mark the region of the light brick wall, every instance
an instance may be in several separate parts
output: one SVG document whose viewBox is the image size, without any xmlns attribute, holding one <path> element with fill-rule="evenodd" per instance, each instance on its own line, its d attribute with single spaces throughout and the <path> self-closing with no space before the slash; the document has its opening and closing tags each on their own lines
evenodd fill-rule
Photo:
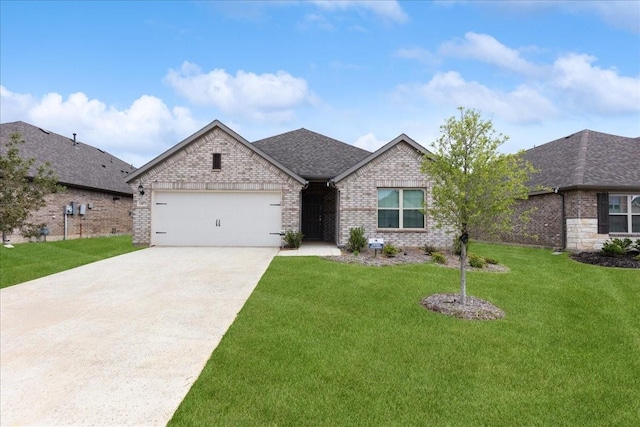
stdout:
<svg viewBox="0 0 640 427">
<path fill-rule="evenodd" d="M 347 243 L 349 236 L 349 228 L 364 227 L 366 238 L 376 237 L 385 239 L 385 243 L 390 243 L 396 246 L 418 247 L 427 244 L 438 247 L 451 247 L 453 234 L 444 229 L 437 229 L 433 220 L 426 216 L 424 229 L 416 230 L 393 230 L 377 228 L 377 188 L 417 188 L 425 190 L 427 206 L 431 203 L 430 184 L 426 176 L 421 171 L 422 155 L 409 145 L 401 142 L 385 153 L 336 184 L 339 193 L 338 207 L 340 218 L 337 233 L 337 243 L 341 246 Z"/>
<path fill-rule="evenodd" d="M 149 245 L 151 240 L 151 207 L 153 190 L 216 191 L 280 191 L 282 196 L 282 229 L 300 230 L 300 192 L 302 185 L 219 128 L 215 128 L 145 173 L 130 183 L 134 192 L 133 241 L 135 245 Z M 218 172 L 212 169 L 212 153 L 222 153 L 222 168 Z M 141 182 L 145 190 L 145 194 L 141 196 L 137 189 Z"/>
<path fill-rule="evenodd" d="M 46 196 L 46 206 L 31 215 L 27 221 L 36 224 L 44 223 L 49 230 L 49 234 L 46 239 L 52 241 L 64 239 L 64 206 L 69 205 L 72 201 L 82 205 L 91 205 L 91 210 L 87 207 L 85 215 L 67 215 L 67 239 L 127 234 L 132 234 L 132 218 L 133 200 L 132 196 L 116 195 L 95 191 L 72 188 L 68 187 L 66 191 L 53 194 Z M 7 236 L 11 243 L 19 243 L 27 241 L 20 233 L 20 229 Z"/>
</svg>

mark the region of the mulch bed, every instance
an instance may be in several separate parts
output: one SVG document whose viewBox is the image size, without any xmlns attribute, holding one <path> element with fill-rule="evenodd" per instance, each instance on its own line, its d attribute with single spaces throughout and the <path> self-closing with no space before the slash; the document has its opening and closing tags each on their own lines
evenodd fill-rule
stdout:
<svg viewBox="0 0 640 427">
<path fill-rule="evenodd" d="M 639 261 L 633 259 L 638 253 L 630 253 L 618 256 L 607 256 L 601 253 L 595 252 L 583 252 L 570 255 L 571 258 L 579 262 L 595 265 L 606 267 L 614 267 L 623 268 L 640 269 L 640 261 Z"/>
<path fill-rule="evenodd" d="M 490 303 L 479 298 L 467 295 L 465 305 L 462 304 L 460 294 L 450 293 L 434 294 L 423 299 L 421 303 L 424 307 L 432 311 L 459 318 L 470 320 L 493 320 L 503 318 L 505 315 L 504 311 Z"/>
<path fill-rule="evenodd" d="M 460 259 L 458 255 L 443 252 L 446 258 L 446 263 L 442 264 L 434 263 L 431 256 L 424 253 L 423 249 L 412 247 L 403 248 L 401 252 L 393 257 L 387 257 L 378 251 L 376 255 L 375 250 L 366 250 L 356 255 L 347 252 L 340 256 L 324 257 L 327 259 L 338 262 L 380 267 L 397 265 L 414 264 L 431 263 L 434 265 L 451 268 L 460 268 Z M 488 264 L 483 268 L 475 268 L 467 265 L 467 271 L 507 272 L 508 268 L 498 264 Z"/>
</svg>

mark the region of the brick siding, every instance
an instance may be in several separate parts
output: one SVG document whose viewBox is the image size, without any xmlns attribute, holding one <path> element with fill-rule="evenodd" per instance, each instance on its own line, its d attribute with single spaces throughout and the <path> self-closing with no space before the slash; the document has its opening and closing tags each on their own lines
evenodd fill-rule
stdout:
<svg viewBox="0 0 640 427">
<path fill-rule="evenodd" d="M 116 195 L 95 191 L 79 189 L 69 187 L 66 191 L 48 195 L 46 199 L 47 205 L 31 215 L 27 221 L 36 224 L 44 223 L 49 230 L 48 240 L 62 240 L 64 236 L 64 207 L 72 202 L 87 206 L 85 215 L 67 215 L 67 239 L 127 234 L 132 234 L 132 218 L 133 200 L 132 196 Z M 28 241 L 21 235 L 18 229 L 6 237 L 13 243 L 18 243 Z M 44 240 L 43 236 L 38 240 Z"/>
<path fill-rule="evenodd" d="M 451 247 L 453 236 L 448 230 L 436 228 L 434 222 L 427 216 L 425 220 L 425 228 L 418 230 L 413 229 L 401 230 L 377 229 L 377 188 L 417 188 L 425 190 L 427 206 L 432 201 L 429 189 L 430 184 L 427 178 L 421 171 L 422 155 L 409 145 L 405 143 L 400 143 L 336 184 L 338 191 L 338 207 L 340 216 L 337 233 L 338 245 L 343 246 L 348 242 L 350 228 L 359 227 L 364 227 L 366 238 L 376 237 L 385 239 L 385 243 L 390 243 L 396 246 L 418 247 L 427 244 L 438 247 Z"/>
<path fill-rule="evenodd" d="M 133 240 L 134 245 L 149 245 L 151 240 L 151 207 L 153 190 L 214 191 L 280 191 L 282 199 L 282 230 L 300 230 L 300 192 L 302 185 L 219 128 L 215 128 L 146 172 L 129 184 L 134 191 Z M 221 153 L 222 165 L 221 170 L 212 170 L 212 153 Z M 145 194 L 141 196 L 137 189 L 140 183 L 144 186 Z"/>
</svg>

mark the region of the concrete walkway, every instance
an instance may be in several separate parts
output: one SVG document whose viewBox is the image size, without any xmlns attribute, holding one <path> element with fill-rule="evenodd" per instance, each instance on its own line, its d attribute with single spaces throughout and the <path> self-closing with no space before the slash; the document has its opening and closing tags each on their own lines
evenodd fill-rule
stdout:
<svg viewBox="0 0 640 427">
<path fill-rule="evenodd" d="M 127 425 L 164 426 L 171 417 L 277 252 L 276 248 L 149 248 L 0 290 L 0 425 Z"/>
</svg>

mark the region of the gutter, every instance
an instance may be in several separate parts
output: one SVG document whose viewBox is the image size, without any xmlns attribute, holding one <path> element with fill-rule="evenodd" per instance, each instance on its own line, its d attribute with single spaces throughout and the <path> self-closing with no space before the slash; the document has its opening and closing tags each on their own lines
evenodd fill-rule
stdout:
<svg viewBox="0 0 640 427">
<path fill-rule="evenodd" d="M 558 194 L 562 198 L 561 207 L 561 250 L 566 250 L 566 229 L 565 206 L 565 195 L 560 192 L 560 187 L 555 187 L 553 190 L 555 194 Z"/>
</svg>

